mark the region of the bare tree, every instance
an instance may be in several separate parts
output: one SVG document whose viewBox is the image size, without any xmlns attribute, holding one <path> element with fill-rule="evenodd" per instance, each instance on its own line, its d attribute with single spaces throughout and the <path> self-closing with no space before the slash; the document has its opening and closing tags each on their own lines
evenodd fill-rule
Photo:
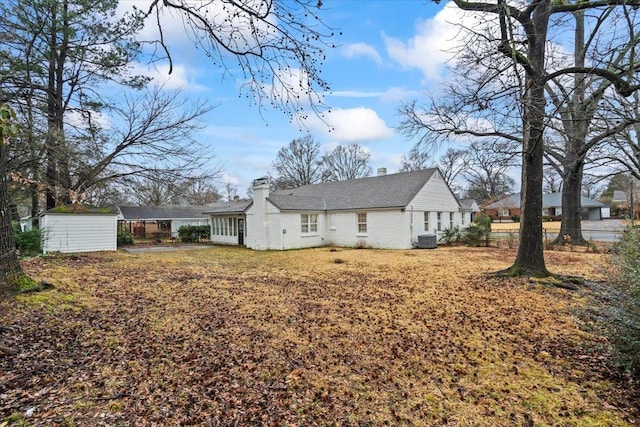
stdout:
<svg viewBox="0 0 640 427">
<path fill-rule="evenodd" d="M 133 11 L 120 18 L 115 18 L 116 3 L 105 0 L 91 1 L 87 0 L 39 2 L 34 0 L 19 1 L 9 0 L 1 5 L 0 32 L 11 35 L 2 47 L 2 55 L 7 57 L 10 63 L 22 63 L 14 68 L 4 83 L 5 95 L 21 106 L 20 110 L 28 109 L 28 126 L 34 125 L 33 115 L 39 115 L 46 124 L 46 132 L 42 142 L 44 149 L 47 207 L 52 208 L 61 203 L 68 203 L 71 197 L 66 193 L 72 186 L 72 162 L 76 156 L 74 131 L 86 128 L 85 123 L 76 127 L 72 117 L 84 117 L 98 113 L 108 102 L 100 89 L 106 84 L 118 83 L 124 87 L 139 88 L 147 79 L 131 76 L 129 63 L 140 54 L 140 45 L 134 38 L 136 32 L 142 28 L 143 14 L 139 11 Z"/>
<path fill-rule="evenodd" d="M 622 173 L 628 173 L 640 180 L 640 95 L 637 91 L 633 96 L 627 99 L 620 99 L 611 107 L 617 110 L 622 109 L 625 116 L 633 119 L 632 125 L 628 126 L 621 132 L 616 133 L 610 140 L 612 150 L 606 153 L 606 157 L 617 165 L 618 168 L 622 168 Z"/>
<path fill-rule="evenodd" d="M 226 200 L 230 202 L 234 201 L 234 200 L 238 194 L 238 187 L 230 182 L 225 182 L 224 187 L 225 194 L 226 196 Z"/>
<path fill-rule="evenodd" d="M 556 138 L 546 138 L 545 155 L 554 166 L 562 179 L 562 222 L 555 244 L 565 244 L 567 235 L 571 236 L 571 244 L 588 244 L 582 234 L 581 224 L 582 210 L 581 204 L 584 176 L 589 166 L 589 153 L 634 122 L 632 118 L 621 114 L 621 110 L 602 108 L 614 94 L 614 82 L 597 74 L 577 72 L 571 76 L 563 74 L 548 80 L 546 86 L 547 95 L 553 108 L 547 126 L 551 134 L 555 134 Z M 639 43 L 638 32 L 629 26 L 629 32 L 616 36 L 615 30 L 601 31 L 603 25 L 626 27 L 625 19 L 635 20 L 635 12 L 618 11 L 609 8 L 591 10 L 587 20 L 584 10 L 576 10 L 571 14 L 574 22 L 573 55 L 566 61 L 566 66 L 572 65 L 579 69 L 584 69 L 585 65 L 602 63 L 602 56 L 607 57 L 607 68 L 631 69 L 629 53 L 634 51 Z"/>
<path fill-rule="evenodd" d="M 545 166 L 543 174 L 543 193 L 555 193 L 559 192 L 562 188 L 562 184 L 560 176 L 556 170 L 553 166 Z"/>
<path fill-rule="evenodd" d="M 185 181 L 175 181 L 170 174 L 166 174 L 162 167 L 155 170 L 150 170 L 146 173 L 142 175 L 133 175 L 126 177 L 125 182 L 127 186 L 129 197 L 134 204 L 142 206 L 177 206 L 185 204 L 185 197 L 186 189 L 189 184 Z"/>
<path fill-rule="evenodd" d="M 188 185 L 185 194 L 185 199 L 189 205 L 199 206 L 213 203 L 219 201 L 222 197 L 222 195 L 212 179 L 208 177 L 196 177 L 188 180 Z"/>
<path fill-rule="evenodd" d="M 174 11 L 183 21 L 187 32 L 196 46 L 204 52 L 208 59 L 227 73 L 241 75 L 245 82 L 242 89 L 244 94 L 260 108 L 264 105 L 270 105 L 292 115 L 297 120 L 308 113 L 309 108 L 317 114 L 322 107 L 322 94 L 328 90 L 328 84 L 321 76 L 321 67 L 325 56 L 324 49 L 332 46 L 328 41 L 335 33 L 321 21 L 316 11 L 322 6 L 322 1 L 314 0 L 274 1 L 270 0 L 245 1 L 237 0 L 214 0 L 198 3 L 194 3 L 178 0 L 153 0 L 147 11 L 147 17 L 154 16 L 160 31 L 160 40 L 152 41 L 162 46 L 167 58 L 171 61 L 170 46 L 171 40 L 165 40 L 161 19 L 164 11 Z"/>
<path fill-rule="evenodd" d="M 431 154 L 421 143 L 416 143 L 407 154 L 402 156 L 401 161 L 401 167 L 400 172 L 407 172 L 416 171 L 428 168 L 433 167 L 433 163 Z"/>
<path fill-rule="evenodd" d="M 473 143 L 467 151 L 465 167 L 462 174 L 468 183 L 468 187 L 466 197 L 476 199 L 480 203 L 489 200 L 496 200 L 512 192 L 515 181 L 508 175 L 508 171 L 514 166 L 514 158 L 517 154 L 512 145 L 499 142 L 492 143 Z"/>
<path fill-rule="evenodd" d="M 215 167 L 205 173 L 201 172 L 213 156 L 211 149 L 200 144 L 195 138 L 198 132 L 202 128 L 201 117 L 212 109 L 203 102 L 197 103 L 189 102 L 177 91 L 166 91 L 159 87 L 135 95 L 123 95 L 123 105 L 110 107 L 112 120 L 110 124 L 101 126 L 94 125 L 92 133 L 76 145 L 76 153 L 70 162 L 72 183 L 69 189 L 77 193 L 82 193 L 96 185 L 117 181 L 129 176 L 139 176 L 156 175 L 161 168 L 164 177 L 173 181 L 183 181 L 195 177 L 213 179 L 220 175 L 220 167 Z"/>
<path fill-rule="evenodd" d="M 322 179 L 322 161 L 319 143 L 315 142 L 311 135 L 307 135 L 303 137 L 295 139 L 288 145 L 279 150 L 275 159 L 272 164 L 275 171 L 275 178 L 274 182 L 278 188 L 288 188 L 317 183 Z"/>
<path fill-rule="evenodd" d="M 585 175 L 583 178 L 582 193 L 585 197 L 596 200 L 601 196 L 605 188 L 605 176 L 601 176 Z"/>
<path fill-rule="evenodd" d="M 457 187 L 456 183 L 456 179 L 468 165 L 468 150 L 462 149 L 449 148 L 439 159 L 438 166 L 442 174 L 445 181 L 452 189 Z"/>
<path fill-rule="evenodd" d="M 358 144 L 351 144 L 345 147 L 343 146 L 338 146 L 330 153 L 325 155 L 322 161 L 323 164 L 322 181 L 340 181 L 361 178 L 370 176 L 373 168 L 369 165 L 371 154 Z"/>
<path fill-rule="evenodd" d="M 474 137 L 490 137 L 520 142 L 522 147 L 520 239 L 516 259 L 511 267 L 502 273 L 512 275 L 545 276 L 549 274 L 544 261 L 542 234 L 542 194 L 544 146 L 544 132 L 548 124 L 545 95 L 549 82 L 580 74 L 599 77 L 610 82 L 612 87 L 624 96 L 629 96 L 639 88 L 635 68 L 636 46 L 628 46 L 628 35 L 637 40 L 633 26 L 636 10 L 624 0 L 605 2 L 569 2 L 557 3 L 550 0 L 538 0 L 531 3 L 513 4 L 500 0 L 496 3 L 486 3 L 463 0 L 452 0 L 460 9 L 476 13 L 477 19 L 470 19 L 471 25 L 463 29 L 467 37 L 457 54 L 455 71 L 459 77 L 446 93 L 452 98 L 444 106 L 434 100 L 424 110 L 412 102 L 401 107 L 405 134 L 427 138 L 462 134 Z M 584 66 L 553 61 L 550 39 L 562 40 L 573 14 L 583 10 L 596 14 L 617 11 L 618 16 L 611 15 L 612 25 L 595 25 L 597 33 L 612 40 L 610 54 L 602 55 Z M 627 59 L 623 62 L 612 63 L 618 53 L 614 47 L 624 45 L 620 53 Z M 482 20 L 486 26 L 478 31 L 472 28 L 483 26 L 477 22 Z"/>
</svg>

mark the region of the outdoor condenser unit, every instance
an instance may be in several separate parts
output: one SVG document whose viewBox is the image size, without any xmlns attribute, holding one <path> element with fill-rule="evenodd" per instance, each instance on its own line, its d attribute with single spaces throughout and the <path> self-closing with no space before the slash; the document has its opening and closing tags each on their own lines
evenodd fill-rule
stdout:
<svg viewBox="0 0 640 427">
<path fill-rule="evenodd" d="M 418 235 L 418 248 L 426 249 L 430 249 L 437 248 L 437 236 L 434 234 L 424 234 L 422 235 Z"/>
</svg>

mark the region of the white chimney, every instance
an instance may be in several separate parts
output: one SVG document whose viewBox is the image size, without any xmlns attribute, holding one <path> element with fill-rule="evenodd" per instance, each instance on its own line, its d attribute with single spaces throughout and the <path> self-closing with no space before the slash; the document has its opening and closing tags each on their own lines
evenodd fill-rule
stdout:
<svg viewBox="0 0 640 427">
<path fill-rule="evenodd" d="M 267 203 L 270 186 L 268 177 L 263 177 L 253 180 L 253 206 L 247 213 L 247 246 L 253 249 L 262 250 L 269 249 L 268 240 Z M 251 220 L 248 219 L 251 215 Z"/>
<path fill-rule="evenodd" d="M 380 176 L 385 176 L 387 173 L 387 168 L 383 167 L 381 167 L 377 169 L 377 175 Z"/>
</svg>

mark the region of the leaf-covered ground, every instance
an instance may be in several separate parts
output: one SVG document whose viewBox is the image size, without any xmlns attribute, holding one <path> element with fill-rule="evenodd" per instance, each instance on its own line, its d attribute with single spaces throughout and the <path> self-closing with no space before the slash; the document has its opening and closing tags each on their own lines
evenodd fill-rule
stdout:
<svg viewBox="0 0 640 427">
<path fill-rule="evenodd" d="M 0 323 L 12 328 L 2 336 L 4 343 L 21 350 L 18 355 L 0 357 L 0 420 L 33 425 L 122 426 L 200 425 L 205 426 L 309 426 L 320 425 L 375 426 L 387 425 L 596 426 L 633 425 L 638 415 L 632 390 L 611 367 L 605 339 L 586 331 L 574 312 L 588 302 L 582 293 L 552 288 L 518 279 L 492 279 L 481 274 L 509 266 L 515 254 L 503 249 L 439 248 L 435 250 L 391 251 L 324 248 L 283 252 L 258 252 L 235 248 L 136 254 L 120 253 L 32 259 L 23 265 L 34 278 L 51 282 L 56 289 L 3 302 L 0 308 Z M 607 255 L 550 251 L 546 256 L 549 269 L 557 273 L 578 274 L 597 281 L 607 277 Z"/>
</svg>

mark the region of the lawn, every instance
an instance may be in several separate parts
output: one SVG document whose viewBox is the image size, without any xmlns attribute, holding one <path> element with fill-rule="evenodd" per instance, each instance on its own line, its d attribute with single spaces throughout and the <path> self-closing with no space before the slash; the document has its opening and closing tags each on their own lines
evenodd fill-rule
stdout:
<svg viewBox="0 0 640 427">
<path fill-rule="evenodd" d="M 23 264 L 32 277 L 54 283 L 54 290 L 21 296 L 0 306 L 0 322 L 13 330 L 2 335 L 5 343 L 21 350 L 17 356 L 0 356 L 0 425 L 10 420 L 18 425 L 129 426 L 201 425 L 205 426 L 422 425 L 625 426 L 637 421 L 636 397 L 610 363 L 606 340 L 590 330 L 575 314 L 588 303 L 588 289 L 572 292 L 521 279 L 496 279 L 482 274 L 507 267 L 516 254 L 508 249 L 447 247 L 430 250 L 389 251 L 322 248 L 282 252 L 259 252 L 236 248 L 213 247 L 206 250 L 132 254 L 126 252 L 32 259 Z M 607 254 L 547 251 L 547 266 L 554 272 L 601 280 L 608 276 Z"/>
</svg>

